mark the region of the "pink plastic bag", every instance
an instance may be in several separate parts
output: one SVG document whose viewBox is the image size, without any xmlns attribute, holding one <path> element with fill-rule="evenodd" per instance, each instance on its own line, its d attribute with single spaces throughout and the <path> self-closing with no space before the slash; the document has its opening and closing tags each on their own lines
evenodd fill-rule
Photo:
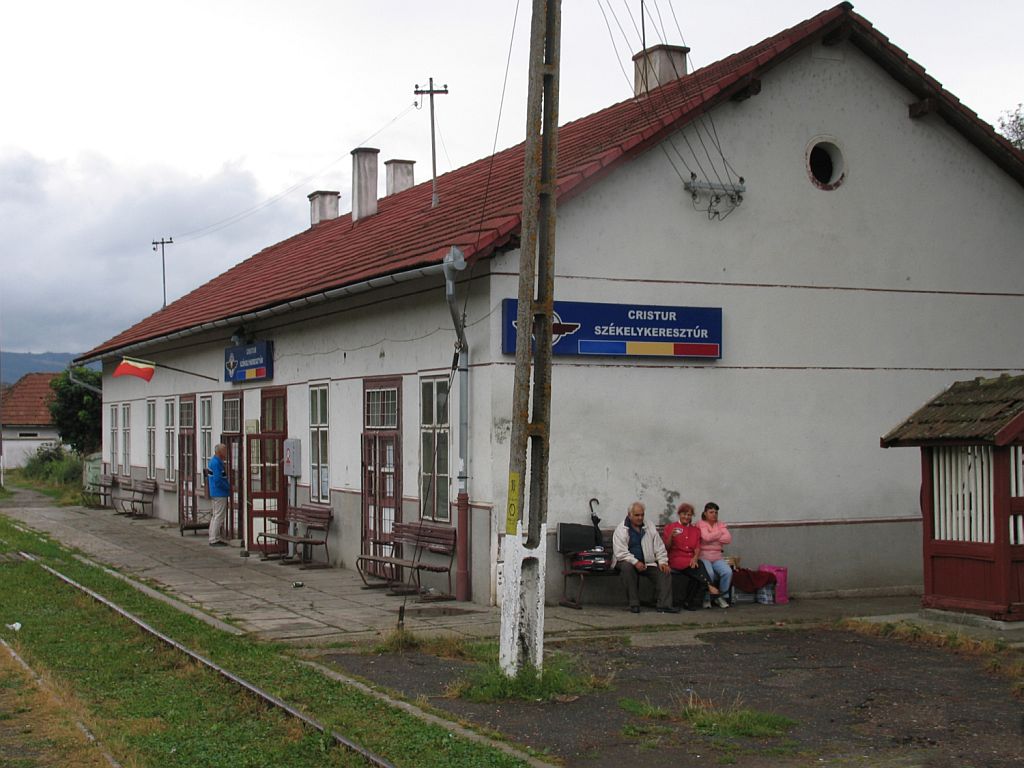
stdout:
<svg viewBox="0 0 1024 768">
<path fill-rule="evenodd" d="M 763 564 L 758 567 L 758 571 L 768 572 L 774 574 L 776 579 L 775 590 L 775 598 L 774 602 L 777 604 L 785 604 L 789 602 L 788 593 L 788 570 L 786 567 Z"/>
</svg>

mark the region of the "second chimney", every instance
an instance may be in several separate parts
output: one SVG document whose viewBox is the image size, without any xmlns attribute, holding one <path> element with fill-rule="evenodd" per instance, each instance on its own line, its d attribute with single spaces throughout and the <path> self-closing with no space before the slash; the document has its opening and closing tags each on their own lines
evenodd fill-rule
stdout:
<svg viewBox="0 0 1024 768">
<path fill-rule="evenodd" d="M 379 153 L 379 149 L 362 147 L 352 150 L 353 162 L 352 185 L 352 222 L 377 214 L 377 178 L 378 168 L 377 157 Z"/>
<path fill-rule="evenodd" d="M 337 218 L 339 213 L 339 201 L 340 193 L 335 191 L 316 191 L 307 196 L 310 202 L 311 226 L 315 226 L 322 221 L 325 221 Z"/>
<path fill-rule="evenodd" d="M 635 68 L 634 95 L 640 96 L 662 85 L 687 75 L 686 55 L 690 52 L 690 47 L 659 44 L 634 55 L 633 60 Z"/>
<path fill-rule="evenodd" d="M 386 195 L 392 195 L 414 186 L 414 171 L 413 167 L 416 161 L 408 160 L 392 159 L 385 161 L 386 171 Z"/>
</svg>

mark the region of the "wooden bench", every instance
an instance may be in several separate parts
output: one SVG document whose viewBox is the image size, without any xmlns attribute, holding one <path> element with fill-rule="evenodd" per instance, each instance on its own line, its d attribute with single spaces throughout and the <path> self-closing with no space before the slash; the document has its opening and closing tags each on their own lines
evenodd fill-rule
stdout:
<svg viewBox="0 0 1024 768">
<path fill-rule="evenodd" d="M 119 497 L 117 501 L 121 508 L 120 514 L 138 518 L 151 516 L 154 500 L 157 490 L 157 484 L 155 480 L 149 479 L 136 479 L 128 486 L 126 495 Z"/>
<path fill-rule="evenodd" d="M 331 522 L 333 518 L 332 510 L 328 507 L 308 505 L 300 505 L 286 508 L 284 519 L 271 519 L 267 522 L 278 525 L 279 531 L 263 531 L 256 536 L 257 544 L 266 545 L 268 541 L 277 541 L 295 545 L 297 554 L 301 550 L 298 561 L 303 569 L 331 567 L 327 542 Z M 325 553 L 325 563 L 313 563 L 312 548 L 316 546 L 322 546 Z M 274 559 L 274 556 L 264 554 L 261 559 Z M 281 557 L 284 562 L 296 562 L 295 560 Z"/>
<path fill-rule="evenodd" d="M 584 587 L 588 577 L 619 576 L 619 570 L 618 566 L 605 570 L 583 570 L 572 567 L 572 556 L 581 549 L 577 546 L 573 546 L 568 548 L 559 550 L 564 559 L 563 580 L 563 597 L 558 603 L 563 606 L 575 609 L 582 609 Z M 612 538 L 614 529 L 608 528 L 601 528 L 602 545 L 610 557 L 613 553 Z M 578 581 L 574 594 L 570 594 L 569 583 L 575 577 Z M 731 586 L 729 594 L 725 595 L 729 602 L 733 602 L 733 590 Z M 656 526 L 659 537 L 665 526 L 660 524 Z M 560 522 L 559 526 L 568 525 Z"/>
<path fill-rule="evenodd" d="M 101 474 L 95 484 L 83 489 L 82 496 L 83 501 L 86 506 L 104 508 L 113 506 L 113 499 L 114 479 L 112 475 L 108 474 Z"/>
<path fill-rule="evenodd" d="M 448 593 L 440 595 L 432 595 L 429 599 L 446 600 L 454 599 L 451 573 L 456 550 L 456 531 L 455 527 L 422 522 L 409 523 L 397 522 L 393 526 L 389 543 L 393 545 L 396 556 L 363 554 L 356 559 L 356 567 L 366 588 L 391 587 L 397 595 L 405 591 L 414 591 L 426 599 L 421 582 L 421 573 L 446 573 L 448 577 Z M 370 566 L 380 566 L 382 571 L 390 571 L 391 577 L 369 572 Z M 439 555 L 438 559 L 424 560 L 424 554 Z M 369 582 L 367 576 L 383 580 L 381 584 Z M 408 577 L 403 580 L 402 569 L 408 570 Z"/>
</svg>

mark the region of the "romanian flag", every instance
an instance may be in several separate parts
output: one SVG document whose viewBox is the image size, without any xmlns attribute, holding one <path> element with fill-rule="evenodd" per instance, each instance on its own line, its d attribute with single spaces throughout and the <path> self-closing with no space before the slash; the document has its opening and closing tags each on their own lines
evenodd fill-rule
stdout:
<svg viewBox="0 0 1024 768">
<path fill-rule="evenodd" d="M 138 377 L 144 379 L 147 383 L 151 380 L 155 372 L 155 363 L 124 357 L 113 373 L 113 377 L 125 376 L 125 375 Z"/>
</svg>

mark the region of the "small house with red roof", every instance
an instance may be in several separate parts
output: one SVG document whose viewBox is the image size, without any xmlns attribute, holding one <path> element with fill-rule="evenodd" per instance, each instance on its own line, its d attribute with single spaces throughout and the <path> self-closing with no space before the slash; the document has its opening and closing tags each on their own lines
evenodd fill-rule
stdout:
<svg viewBox="0 0 1024 768">
<path fill-rule="evenodd" d="M 61 442 L 48 407 L 55 397 L 50 385 L 51 381 L 60 374 L 49 372 L 24 374 L 15 384 L 5 391 L 0 399 L 0 438 L 4 467 L 8 469 L 22 467 L 28 459 L 32 457 L 41 446 Z"/>
<path fill-rule="evenodd" d="M 686 48 L 662 44 L 635 56 L 635 87 L 618 102 L 559 128 L 555 190 L 558 202 L 549 524 L 589 522 L 589 498 L 598 497 L 604 526 L 618 525 L 634 498 L 664 520 L 680 501 L 717 502 L 744 565 L 783 564 L 795 594 L 921 591 L 921 523 L 914 458 L 878 448 L 878 435 L 951 378 L 1020 373 L 1019 336 L 1024 283 L 1024 156 L 846 2 L 710 65 L 689 71 Z M 381 174 L 377 148 L 353 150 L 353 211 L 340 213 L 338 192 L 313 192 L 309 228 L 252 256 L 80 357 L 104 364 L 104 463 L 124 482 L 148 475 L 161 485 L 155 507 L 160 518 L 201 525 L 203 468 L 217 441 L 229 446 L 234 483 L 229 532 L 251 551 L 286 504 L 330 506 L 333 564 L 351 568 L 360 555 L 393 553 L 392 530 L 397 521 L 427 520 L 457 529 L 459 598 L 494 601 L 506 501 L 524 155 L 520 144 L 438 177 L 436 205 L 430 183 L 413 184 L 410 163 L 388 159 Z M 157 363 L 151 380 L 112 374 L 124 355 Z M 548 594 L 558 597 L 560 563 L 551 543 Z M 387 176 L 387 195 L 378 196 L 378 174 Z"/>
</svg>

